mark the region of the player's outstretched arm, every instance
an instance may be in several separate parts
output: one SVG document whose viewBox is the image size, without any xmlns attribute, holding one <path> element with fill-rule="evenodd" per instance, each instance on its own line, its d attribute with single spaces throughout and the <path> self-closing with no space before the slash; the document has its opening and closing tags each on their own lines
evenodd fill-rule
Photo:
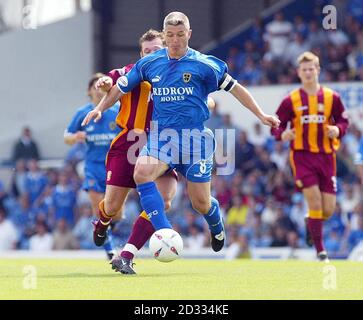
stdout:
<svg viewBox="0 0 363 320">
<path fill-rule="evenodd" d="M 99 121 L 102 117 L 102 112 L 103 112 L 113 106 L 117 101 L 123 95 L 117 87 L 118 86 L 113 86 L 111 90 L 105 95 L 97 106 L 91 111 L 87 114 L 82 123 L 82 127 L 90 123 L 93 118 L 95 122 Z"/>
<path fill-rule="evenodd" d="M 247 89 L 238 83 L 236 83 L 233 88 L 229 91 L 238 101 L 252 112 L 260 119 L 262 123 L 271 127 L 275 128 L 279 127 L 280 123 L 280 121 L 277 117 L 270 115 L 265 114 Z"/>
<path fill-rule="evenodd" d="M 107 76 L 102 76 L 104 77 L 99 78 L 95 84 L 95 87 L 96 89 L 100 89 L 105 92 L 109 92 L 112 88 L 113 84 L 113 81 L 111 77 Z"/>
<path fill-rule="evenodd" d="M 64 142 L 69 145 L 72 145 L 78 142 L 85 142 L 86 138 L 86 132 L 82 131 L 77 131 L 76 133 L 72 133 L 66 132 L 64 134 Z"/>
</svg>

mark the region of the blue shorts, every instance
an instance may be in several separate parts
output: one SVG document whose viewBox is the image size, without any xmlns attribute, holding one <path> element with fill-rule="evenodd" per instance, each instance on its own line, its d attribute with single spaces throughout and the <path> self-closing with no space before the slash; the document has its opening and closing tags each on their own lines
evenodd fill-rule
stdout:
<svg viewBox="0 0 363 320">
<path fill-rule="evenodd" d="M 204 127 L 201 129 L 165 129 L 158 133 L 152 132 L 149 134 L 147 143 L 141 151 L 140 156 L 147 155 L 162 161 L 169 165 L 170 169 L 175 169 L 183 175 L 188 181 L 195 182 L 210 182 L 213 165 L 213 156 L 215 151 L 216 145 L 213 133 L 210 129 Z"/>
<path fill-rule="evenodd" d="M 85 169 L 85 177 L 82 186 L 83 189 L 88 192 L 90 190 L 100 193 L 105 193 L 106 187 L 106 170 L 105 165 L 102 161 L 102 163 L 98 163 L 86 164 Z"/>
<path fill-rule="evenodd" d="M 358 152 L 356 154 L 354 159 L 354 163 L 357 165 L 363 165 L 363 138 L 361 138 L 361 139 Z"/>
</svg>

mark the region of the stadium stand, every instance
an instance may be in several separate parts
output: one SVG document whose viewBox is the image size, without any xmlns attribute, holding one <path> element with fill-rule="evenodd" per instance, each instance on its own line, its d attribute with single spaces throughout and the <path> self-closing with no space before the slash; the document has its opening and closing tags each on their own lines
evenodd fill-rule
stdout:
<svg viewBox="0 0 363 320">
<path fill-rule="evenodd" d="M 259 0 L 248 16 L 255 17 L 239 34 L 220 39 L 217 46 L 208 52 L 228 61 L 231 73 L 244 85 L 290 84 L 298 82 L 293 68 L 296 56 L 303 51 L 310 50 L 320 55 L 323 71 L 321 81 L 363 81 L 363 12 L 356 9 L 363 3 L 358 0 L 348 0 L 345 7 L 344 23 L 338 31 L 331 31 L 327 37 L 316 30 L 321 18 L 316 13 L 330 1 L 291 1 L 278 12 L 256 17 L 263 3 Z M 226 223 L 228 237 L 227 258 L 249 258 L 253 249 L 270 247 L 305 248 L 304 219 L 306 208 L 302 195 L 295 192 L 287 154 L 288 146 L 259 133 L 258 124 L 253 132 L 234 127 L 227 116 L 221 114 L 216 107 L 207 126 L 213 128 L 236 128 L 237 136 L 235 147 L 236 167 L 234 174 L 226 176 L 213 175 L 212 184 L 213 195 L 220 203 Z M 47 243 L 47 248 L 96 249 L 92 241 L 91 210 L 86 196 L 80 188 L 82 181 L 81 169 L 84 152 L 82 145 L 78 145 L 65 156 L 64 164 L 52 163 L 39 167 L 42 161 L 18 159 L 8 187 L 0 181 L 0 231 L 0 235 L 16 230 L 16 237 L 0 237 L 0 250 L 12 248 L 30 250 L 42 239 Z M 338 202 L 336 211 L 324 230 L 324 240 L 331 258 L 346 258 L 363 237 L 363 214 L 362 189 L 352 160 L 357 150 L 363 131 L 353 124 L 344 138 L 337 158 L 338 168 Z M 185 181 L 180 178 L 177 194 L 173 201 L 170 216 L 173 226 L 184 237 L 186 247 L 203 248 L 209 246 L 208 229 L 203 219 L 194 212 L 186 195 Z M 109 40 L 103 39 L 97 50 L 99 59 L 96 63 L 104 69 L 114 66 L 114 61 L 129 61 L 130 53 L 136 54 L 134 42 L 141 30 L 133 30 L 122 47 L 113 42 L 118 34 L 111 33 Z M 127 239 L 131 225 L 141 210 L 136 192 L 131 192 L 125 210 L 125 219 L 115 225 L 116 244 L 122 246 Z M 220 31 L 209 31 L 202 45 L 217 38 Z M 133 15 L 124 15 L 125 20 L 115 23 L 114 30 L 122 28 Z M 156 27 L 160 17 L 152 10 L 150 25 Z M 106 57 L 107 41 L 111 41 L 114 50 Z M 278 39 L 272 38 L 276 29 L 283 30 L 283 36 Z M 229 26 L 225 26 L 224 34 L 238 25 L 232 21 Z M 118 11 L 123 12 L 125 2 L 117 1 Z M 137 11 L 142 1 L 135 1 L 132 8 Z M 209 1 L 204 4 L 209 9 L 215 2 Z M 127 57 L 121 54 L 125 49 L 129 49 Z M 100 34 L 96 35 L 96 42 L 101 41 Z M 42 155 L 46 156 L 46 150 L 42 150 Z M 102 19 L 95 22 L 102 25 Z M 185 8 L 186 12 L 195 7 Z M 111 12 L 102 12 L 105 16 Z M 278 1 L 271 1 L 270 5 Z"/>
</svg>

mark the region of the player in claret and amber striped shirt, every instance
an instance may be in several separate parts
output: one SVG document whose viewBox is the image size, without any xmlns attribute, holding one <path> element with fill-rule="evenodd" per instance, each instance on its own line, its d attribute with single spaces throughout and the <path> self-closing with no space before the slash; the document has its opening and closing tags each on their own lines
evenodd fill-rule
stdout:
<svg viewBox="0 0 363 320">
<path fill-rule="evenodd" d="M 320 71 L 319 58 L 311 52 L 304 52 L 298 59 L 298 75 L 302 83 L 301 87 L 291 92 L 288 96 L 284 98 L 277 111 L 278 116 L 281 122 L 280 127 L 276 129 L 272 129 L 272 133 L 277 140 L 290 141 L 290 161 L 297 187 L 301 189 L 307 202 L 309 211 L 306 219 L 307 229 L 307 241 L 311 246 L 314 242 L 319 260 L 328 261 L 328 257 L 323 245 L 322 233 L 323 221 L 328 219 L 334 213 L 336 202 L 336 154 L 341 138 L 345 133 L 348 125 L 348 121 L 344 111 L 344 107 L 338 94 L 329 88 L 321 86 L 318 81 Z M 287 128 L 289 122 L 291 127 Z"/>
</svg>

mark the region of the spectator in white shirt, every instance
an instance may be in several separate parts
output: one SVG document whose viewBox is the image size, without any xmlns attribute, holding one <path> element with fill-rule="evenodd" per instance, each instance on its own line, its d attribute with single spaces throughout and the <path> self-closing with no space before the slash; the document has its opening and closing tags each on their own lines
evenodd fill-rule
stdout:
<svg viewBox="0 0 363 320">
<path fill-rule="evenodd" d="M 5 209 L 1 206 L 0 207 L 0 251 L 2 251 L 11 250 L 16 248 L 17 235 L 17 231 L 15 227 L 12 222 L 8 219 L 6 217 L 6 213 Z"/>
<path fill-rule="evenodd" d="M 29 249 L 33 251 L 48 251 L 52 250 L 53 246 L 53 236 L 48 231 L 47 224 L 43 221 L 41 220 L 37 222 L 36 227 L 36 234 L 31 237 L 29 241 Z"/>
<path fill-rule="evenodd" d="M 282 57 L 285 53 L 286 47 L 290 39 L 293 29 L 293 25 L 289 22 L 284 20 L 283 12 L 279 12 L 274 15 L 274 20 L 266 25 L 266 32 L 264 35 L 264 39 L 268 42 L 269 46 L 269 51 L 273 59 Z"/>
</svg>

